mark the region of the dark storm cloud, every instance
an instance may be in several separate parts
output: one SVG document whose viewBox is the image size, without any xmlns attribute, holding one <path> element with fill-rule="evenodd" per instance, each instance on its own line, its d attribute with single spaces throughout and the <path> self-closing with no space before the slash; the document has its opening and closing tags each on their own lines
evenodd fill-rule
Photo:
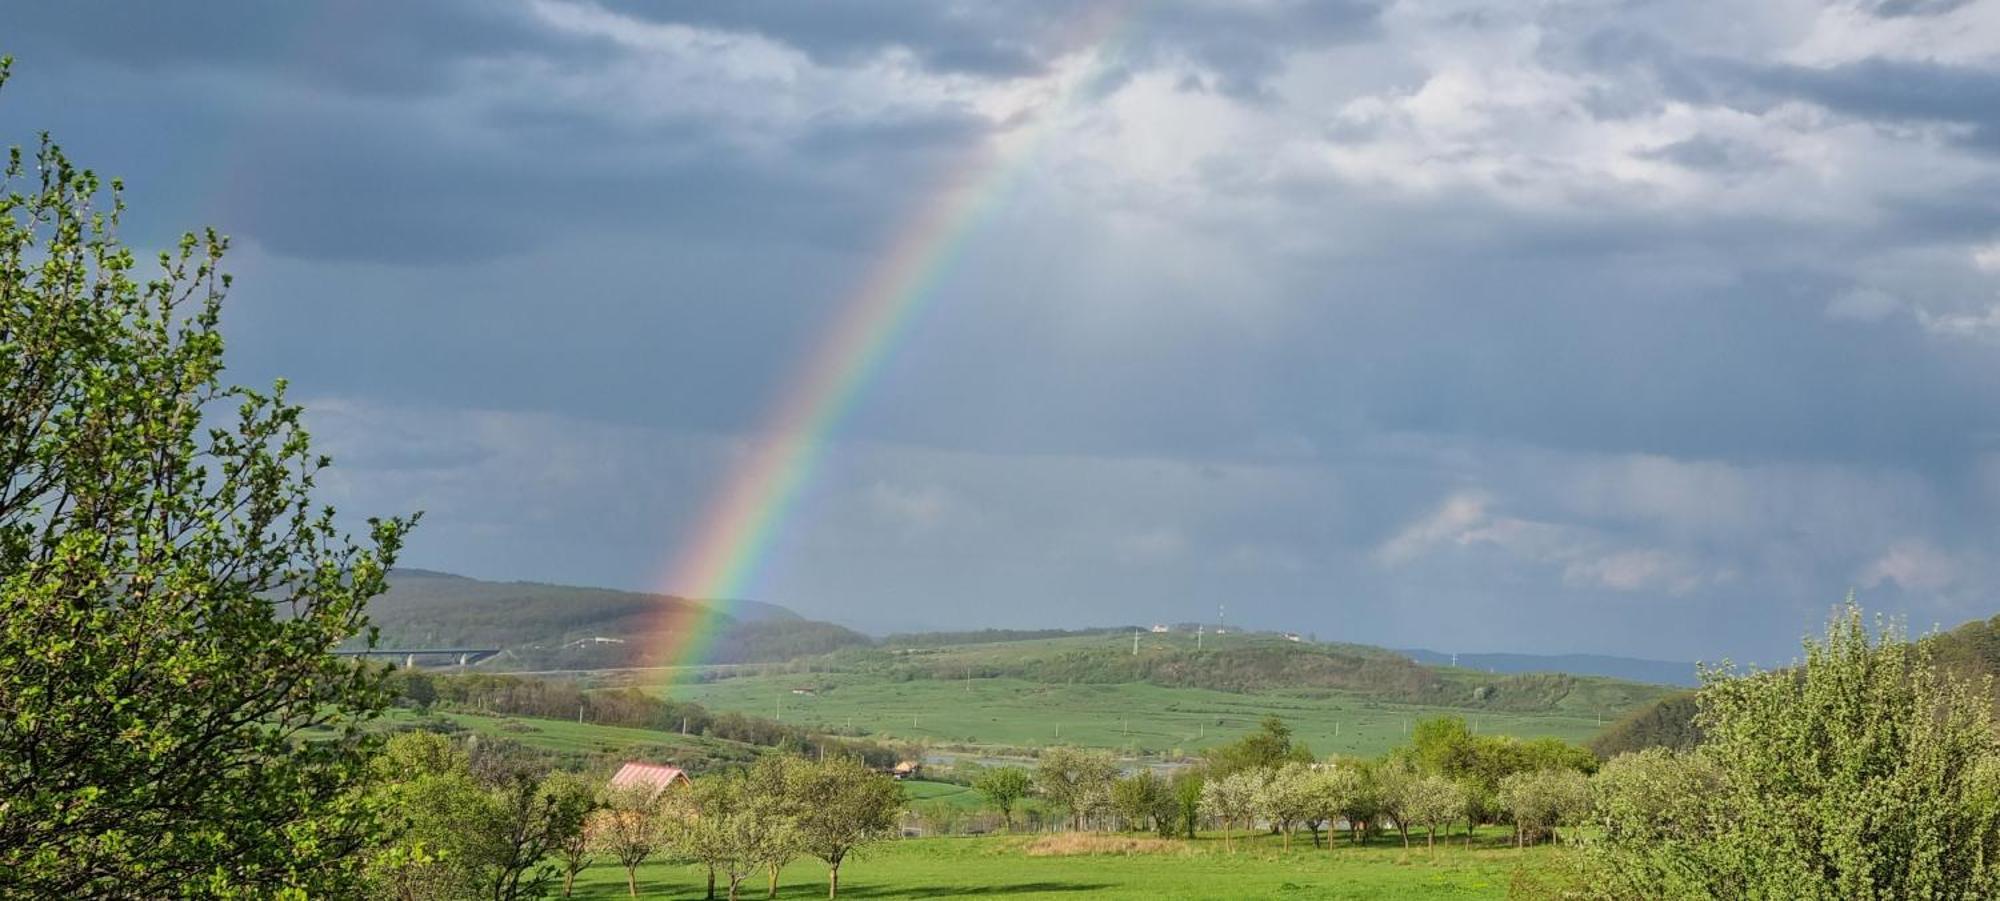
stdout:
<svg viewBox="0 0 2000 901">
<path fill-rule="evenodd" d="M 3 40 L 28 63 L 69 61 L 155 73 L 185 68 L 228 68 L 362 93 L 396 95 L 440 90 L 447 85 L 451 63 L 466 57 L 573 50 L 576 42 L 537 27 L 520 7 L 469 0 L 411 3 L 394 0 L 361 0 L 332 4 L 272 3 L 238 0 L 185 4 L 131 4 L 88 0 L 70 4 L 25 4 L 9 10 Z"/>
<path fill-rule="evenodd" d="M 762 598 L 871 626 L 921 604 L 947 625 L 1037 626 L 1205 617 L 1222 596 L 1249 622 L 1362 640 L 1484 649 L 1777 654 L 1850 584 L 1926 620 L 1983 617 L 2000 517 L 1999 315 L 1990 313 L 2000 190 L 1992 147 L 2000 74 L 1945 47 L 1786 66 L 1809 11 L 1672 4 L 1493 6 L 1471 13 L 1386 3 L 1171 3 L 1089 8 L 1030 3 L 761 3 L 31 6 L 10 12 L 0 48 L 22 57 L 0 106 L 6 140 L 51 128 L 81 160 L 132 184 L 127 238 L 146 246 L 208 221 L 239 237 L 240 282 L 227 315 L 233 375 L 249 383 L 289 375 L 341 465 L 340 500 L 356 512 L 432 509 L 412 560 L 472 574 L 650 586 L 662 556 L 692 535 L 708 495 L 870 273 L 901 249 L 929 246 L 923 296 L 847 414 L 756 590 Z M 908 231 L 942 184 L 974 188 L 973 215 Z M 1872 11 L 1911 28 L 1969 13 L 1954 3 L 1885 2 Z M 1110 74 L 1065 99 L 1060 61 L 1095 51 Z M 1009 141 L 1039 148 L 997 179 L 967 162 Z"/>
<path fill-rule="evenodd" d="M 772 37 L 835 64 L 866 58 L 893 48 L 909 51 L 933 70 L 991 76 L 1035 75 L 1061 54 L 1080 50 L 1084 41 L 1111 40 L 1130 49 L 1135 62 L 1149 66 L 1168 58 L 1188 58 L 1218 73 L 1224 91 L 1252 96 L 1289 51 L 1351 42 L 1370 35 L 1380 4 L 1363 0 L 1243 4 L 1222 2 L 1053 4 L 1021 0 L 911 4 L 889 0 L 831 4 L 755 0 L 739 3 L 674 5 L 619 3 L 613 8 L 645 19 L 748 31 Z"/>
</svg>

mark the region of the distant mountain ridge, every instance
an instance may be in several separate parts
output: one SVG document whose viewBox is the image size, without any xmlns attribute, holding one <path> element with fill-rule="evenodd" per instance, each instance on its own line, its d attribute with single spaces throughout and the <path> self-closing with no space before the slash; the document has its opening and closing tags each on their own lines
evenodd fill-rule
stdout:
<svg viewBox="0 0 2000 901">
<path fill-rule="evenodd" d="M 1668 693 L 1655 679 L 1608 678 L 1586 670 L 1550 672 L 1549 658 L 1518 657 L 1540 664 L 1489 676 L 1463 656 L 1458 671 L 1411 660 L 1413 654 L 1379 647 L 1302 641 L 1298 636 L 1248 631 L 1202 637 L 1183 629 L 1159 633 L 1137 627 L 903 633 L 877 639 L 836 624 L 810 620 L 778 605 L 746 601 L 717 606 L 674 596 L 523 581 L 487 581 L 434 570 L 399 569 L 390 574 L 390 591 L 370 604 L 369 613 L 386 647 L 495 647 L 503 652 L 480 668 L 517 671 L 596 670 L 695 663 L 784 663 L 810 657 L 809 667 L 826 671 L 879 672 L 900 679 L 1012 678 L 1047 684 L 1110 684 L 1136 682 L 1237 692 L 1334 691 L 1394 702 L 1513 712 L 1565 712 L 1592 716 L 1631 709 Z M 687 647 L 703 648 L 698 661 L 684 658 Z"/>
<path fill-rule="evenodd" d="M 714 632 L 702 662 L 758 662 L 779 660 L 872 643 L 867 636 L 834 624 L 809 620 L 786 608 L 753 600 L 714 604 L 666 595 L 521 581 L 495 582 L 431 570 L 400 568 L 389 574 L 390 591 L 369 603 L 369 616 L 380 632 L 379 647 L 500 647 L 504 654 L 491 665 L 500 668 L 591 668 L 679 663 L 663 656 L 696 636 L 674 634 L 676 630 L 697 629 Z"/>
<path fill-rule="evenodd" d="M 1594 654 L 1541 655 L 1510 653 L 1462 653 L 1456 655 L 1456 665 L 1461 668 L 1506 673 L 1558 672 L 1579 675 L 1594 675 L 1655 684 L 1692 687 L 1698 684 L 1696 665 L 1691 662 L 1679 662 Z M 1402 653 L 1421 663 L 1438 666 L 1451 666 L 1455 655 L 1423 649 L 1403 649 Z"/>
</svg>

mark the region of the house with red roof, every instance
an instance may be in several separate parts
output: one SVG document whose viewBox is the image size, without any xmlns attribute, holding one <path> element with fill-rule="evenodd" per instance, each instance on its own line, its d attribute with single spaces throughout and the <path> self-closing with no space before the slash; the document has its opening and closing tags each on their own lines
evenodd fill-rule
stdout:
<svg viewBox="0 0 2000 901">
<path fill-rule="evenodd" d="M 668 765 L 628 762 L 622 765 L 609 781 L 609 787 L 616 792 L 638 788 L 647 790 L 649 799 L 656 798 L 676 783 L 688 784 L 691 778 L 681 769 Z"/>
</svg>

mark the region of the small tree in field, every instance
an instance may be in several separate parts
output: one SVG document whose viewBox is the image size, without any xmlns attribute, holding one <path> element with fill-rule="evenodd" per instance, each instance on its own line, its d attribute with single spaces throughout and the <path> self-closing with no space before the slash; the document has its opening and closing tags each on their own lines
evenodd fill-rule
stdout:
<svg viewBox="0 0 2000 901">
<path fill-rule="evenodd" d="M 1362 774 L 1357 768 L 1336 762 L 1325 763 L 1314 769 L 1307 783 L 1306 799 L 1311 820 L 1328 824 L 1329 833 L 1326 846 L 1333 848 L 1332 822 L 1345 816 L 1351 805 L 1351 797 L 1364 790 Z"/>
<path fill-rule="evenodd" d="M 801 812 L 797 799 L 791 795 L 791 785 L 797 771 L 808 763 L 804 758 L 788 754 L 778 754 L 760 758 L 749 772 L 747 805 L 752 815 L 773 826 L 781 826 L 785 829 L 784 841 L 768 843 L 758 850 L 768 871 L 767 898 L 777 898 L 779 877 L 784 866 L 801 853 L 796 828 Z"/>
<path fill-rule="evenodd" d="M 1466 805 L 1465 791 L 1452 780 L 1436 775 L 1424 775 L 1410 783 L 1404 804 L 1405 814 L 1411 822 L 1427 829 L 1427 847 L 1434 848 L 1437 831 L 1463 817 Z"/>
<path fill-rule="evenodd" d="M 651 786 L 638 785 L 607 793 L 603 806 L 592 814 L 588 826 L 594 846 L 617 861 L 625 869 L 629 896 L 637 898 L 636 870 L 643 862 L 661 849 L 667 838 L 662 808 Z M 669 790 L 679 791 L 681 786 Z"/>
<path fill-rule="evenodd" d="M 1107 753 L 1064 747 L 1044 749 L 1039 759 L 1035 776 L 1036 785 L 1041 794 L 1069 814 L 1071 829 L 1080 829 L 1084 815 L 1108 803 L 1112 783 L 1118 772 L 1116 764 Z"/>
<path fill-rule="evenodd" d="M 1311 765 L 1293 762 L 1286 764 L 1274 772 L 1260 787 L 1256 802 L 1257 809 L 1279 827 L 1283 834 L 1283 846 L 1288 849 L 1297 826 L 1311 824 L 1314 844 L 1318 844 L 1319 819 L 1315 817 L 1317 805 L 1314 793 L 1318 773 Z"/>
<path fill-rule="evenodd" d="M 1579 771 L 1568 769 L 1544 769 L 1510 775 L 1501 780 L 1498 798 L 1515 822 L 1517 844 L 1533 844 L 1545 831 L 1555 838 L 1559 826 L 1580 821 L 1587 815 L 1590 795 L 1588 780 Z"/>
<path fill-rule="evenodd" d="M 1233 850 L 1233 831 L 1238 823 L 1248 824 L 1255 817 L 1257 802 L 1265 777 L 1265 772 L 1254 770 L 1241 770 L 1226 776 L 1210 779 L 1202 786 L 1202 809 L 1223 821 L 1224 828 L 1225 850 Z"/>
<path fill-rule="evenodd" d="M 469 840 L 470 859 L 482 879 L 482 894 L 499 901 L 541 896 L 554 876 L 554 868 L 544 861 L 583 830 L 593 806 L 591 794 L 565 778 L 545 779 L 524 771 L 508 774 L 498 785 L 484 792 L 476 818 L 459 826 Z"/>
<path fill-rule="evenodd" d="M 1013 809 L 1032 790 L 1032 776 L 1022 767 L 1004 766 L 984 770 L 974 779 L 972 787 L 983 795 L 1002 815 L 1008 832 L 1013 832 Z"/>
<path fill-rule="evenodd" d="M 1378 807 L 1382 816 L 1386 816 L 1397 829 L 1405 847 L 1409 847 L 1409 830 L 1411 819 L 1408 808 L 1412 793 L 1420 775 L 1412 761 L 1400 756 L 1391 756 L 1376 763 L 1371 771 Z"/>
<path fill-rule="evenodd" d="M 902 787 L 889 777 L 871 772 L 858 759 L 830 757 L 797 767 L 790 778 L 790 794 L 797 807 L 797 837 L 800 850 L 828 864 L 828 899 L 837 897 L 841 866 L 855 849 L 893 834 L 904 803 Z"/>
<path fill-rule="evenodd" d="M 1201 818 L 1201 799 L 1206 779 L 1205 775 L 1197 769 L 1189 769 L 1176 774 L 1172 779 L 1171 786 L 1176 824 L 1186 839 L 1195 839 Z"/>
<path fill-rule="evenodd" d="M 728 901 L 739 901 L 742 881 L 751 874 L 793 854 L 794 828 L 788 818 L 777 814 L 769 799 L 760 797 L 751 777 L 740 772 L 704 779 L 676 792 L 670 801 L 669 828 L 677 848 L 726 877 Z"/>
<path fill-rule="evenodd" d="M 32 897 L 324 894 L 350 890 L 376 827 L 356 788 L 367 766 L 362 727 L 388 704 L 381 670 L 332 656 L 331 650 L 368 631 L 363 605 L 383 590 L 408 522 L 370 521 L 370 546 L 355 546 L 313 497 L 315 476 L 323 467 L 280 383 L 267 393 L 225 385 L 219 315 L 229 279 L 218 270 L 227 242 L 215 232 L 185 235 L 147 281 L 118 235 L 122 188 L 75 166 L 45 137 L 30 161 L 14 149 L 0 174 L 0 876 L 9 891 Z"/>
<path fill-rule="evenodd" d="M 576 876 L 593 862 L 595 854 L 588 828 L 591 817 L 599 806 L 599 789 L 596 783 L 577 775 L 566 773 L 552 773 L 545 781 L 545 789 L 560 800 L 551 808 L 563 816 L 575 815 L 574 828 L 566 828 L 557 835 L 554 853 L 559 861 L 563 880 L 563 897 L 572 896 Z"/>
<path fill-rule="evenodd" d="M 1694 759 L 1646 763 L 1661 784 L 1649 786 L 1629 772 L 1608 806 L 1614 816 L 1631 806 L 1664 807 L 1674 823 L 1662 828 L 1633 828 L 1619 820 L 1602 842 L 1604 883 L 1629 896 L 1736 897 L 1807 899 L 1986 898 L 2000 895 L 2000 751 L 1993 732 L 1990 685 L 1972 685 L 1934 664 L 1927 645 L 1908 643 L 1899 627 L 1883 623 L 1876 640 L 1851 602 L 1831 622 L 1823 640 L 1806 642 L 1804 664 L 1790 670 L 1752 673 L 1705 672 L 1697 722 L 1705 737 Z M 1644 797 L 1660 790 L 1713 792 L 1660 805 Z"/>
<path fill-rule="evenodd" d="M 1380 813 L 1378 792 L 1370 771 L 1365 765 L 1357 762 L 1336 762 L 1328 765 L 1330 792 L 1341 801 L 1338 811 L 1339 816 L 1347 821 L 1352 843 L 1359 845 L 1366 839 Z"/>
<path fill-rule="evenodd" d="M 1150 769 L 1141 769 L 1137 773 L 1117 779 L 1112 786 L 1111 797 L 1112 807 L 1126 823 L 1128 828 L 1167 830 L 1173 814 L 1173 803 L 1168 782 Z"/>
</svg>

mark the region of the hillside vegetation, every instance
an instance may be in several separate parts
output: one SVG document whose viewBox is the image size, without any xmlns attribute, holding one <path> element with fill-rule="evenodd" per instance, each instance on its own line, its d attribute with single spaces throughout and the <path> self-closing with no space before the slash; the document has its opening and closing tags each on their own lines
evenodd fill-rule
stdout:
<svg viewBox="0 0 2000 901">
<path fill-rule="evenodd" d="M 1057 638 L 926 647 L 848 649 L 818 661 L 828 671 L 870 674 L 892 681 L 990 679 L 1003 678 L 1043 684 L 1144 684 L 1237 693 L 1273 691 L 1342 693 L 1385 702 L 1496 712 L 1559 713 L 1611 718 L 1672 692 L 1667 687 L 1556 673 L 1496 674 L 1421 665 L 1395 652 L 1363 645 L 1298 642 L 1258 633 L 1197 637 L 1179 633 L 1143 633 L 1135 654 L 1132 633 L 1099 632 Z"/>
<path fill-rule="evenodd" d="M 724 613 L 697 601 L 663 595 L 528 582 L 493 582 L 422 570 L 400 569 L 391 575 L 389 591 L 369 604 L 369 617 L 380 630 L 381 647 L 495 647 L 504 649 L 494 668 L 520 669 L 599 668 L 667 664 L 664 650 L 683 644 L 675 630 L 692 627 L 717 629 L 718 635 L 708 646 L 710 662 L 780 661 L 870 643 L 869 637 L 834 624 L 805 619 L 782 607 L 747 601 L 731 603 Z"/>
<path fill-rule="evenodd" d="M 897 682 L 920 680 L 1009 679 L 1038 684 L 1137 684 L 1238 693 L 1277 690 L 1341 693 L 1377 701 L 1478 711 L 1556 714 L 1609 719 L 1666 694 L 1661 686 L 1561 673 L 1492 673 L 1419 664 L 1400 652 L 1358 644 L 1289 641 L 1270 633 L 1141 633 L 1136 655 L 1130 627 L 1077 630 L 987 630 L 897 634 L 878 640 L 834 624 L 806 619 L 781 607 L 742 600 L 719 612 L 691 600 L 671 596 L 526 582 L 493 582 L 407 568 L 394 573 L 391 590 L 369 607 L 385 647 L 498 646 L 504 653 L 481 668 L 497 670 L 606 670 L 679 664 L 666 656 L 687 637 L 673 632 L 697 623 L 718 630 L 702 661 L 708 664 L 785 663 L 812 671 L 850 673 Z"/>
<path fill-rule="evenodd" d="M 1664 696 L 1633 710 L 1590 741 L 1592 749 L 1604 758 L 1657 746 L 1681 751 L 1699 743 L 1702 735 L 1695 722 L 1698 710 L 1693 691 Z M 1938 667 L 1977 685 L 1988 679 L 2000 680 L 2000 615 L 1986 620 L 1977 620 L 1919 639 L 1928 646 Z M 2000 693 L 1987 686 L 1996 708 L 2000 710 Z"/>
</svg>

